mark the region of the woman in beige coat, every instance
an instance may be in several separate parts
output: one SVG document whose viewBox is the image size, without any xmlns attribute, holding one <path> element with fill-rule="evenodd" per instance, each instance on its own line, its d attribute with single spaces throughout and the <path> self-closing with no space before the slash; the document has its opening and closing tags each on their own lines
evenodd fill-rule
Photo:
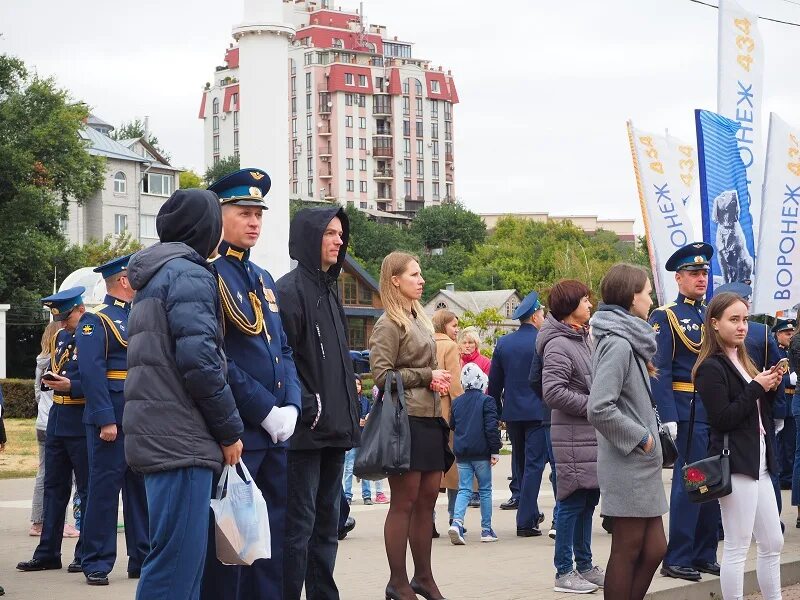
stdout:
<svg viewBox="0 0 800 600">
<path fill-rule="evenodd" d="M 452 401 L 463 393 L 463 388 L 460 381 L 461 363 L 459 348 L 456 342 L 459 330 L 458 316 L 446 309 L 440 309 L 433 314 L 432 320 L 438 365 L 451 374 L 451 382 L 449 391 L 440 395 L 442 416 L 449 424 Z M 447 489 L 448 503 L 448 512 L 451 525 L 454 507 L 459 485 L 457 468 L 454 464 L 443 476 L 441 486 Z M 451 431 L 450 438 L 450 447 L 452 451 L 453 435 Z"/>
</svg>

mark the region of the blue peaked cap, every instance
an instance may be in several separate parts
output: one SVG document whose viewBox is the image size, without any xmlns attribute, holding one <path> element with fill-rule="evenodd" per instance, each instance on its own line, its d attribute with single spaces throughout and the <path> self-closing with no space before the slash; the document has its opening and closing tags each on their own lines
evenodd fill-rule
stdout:
<svg viewBox="0 0 800 600">
<path fill-rule="evenodd" d="M 745 299 L 749 299 L 752 294 L 752 287 L 742 282 L 730 282 L 719 286 L 714 289 L 714 293 L 715 295 L 720 293 L 727 292 L 733 293 L 738 295 Z"/>
<path fill-rule="evenodd" d="M 82 295 L 85 291 L 85 287 L 79 286 L 64 290 L 55 294 L 43 298 L 39 301 L 51 312 L 55 321 L 62 321 L 66 319 L 74 308 L 83 304 L 83 300 Z"/>
<path fill-rule="evenodd" d="M 708 244 L 701 242 L 697 242 L 685 246 L 679 249 L 670 256 L 665 265 L 667 271 L 676 272 L 683 269 L 688 270 L 706 270 L 710 268 L 710 262 L 714 252 L 713 247 Z"/>
<path fill-rule="evenodd" d="M 255 206 L 267 209 L 264 198 L 271 188 L 271 179 L 265 171 L 254 168 L 245 168 L 225 176 L 211 184 L 207 189 L 217 194 L 222 205 L 229 204 L 235 204 L 243 206 Z"/>
<path fill-rule="evenodd" d="M 106 279 L 120 272 L 127 270 L 127 266 L 132 254 L 129 254 L 124 256 L 115 258 L 93 269 L 93 272 L 100 273 L 103 278 Z"/>
<path fill-rule="evenodd" d="M 511 317 L 514 319 L 523 320 L 531 316 L 535 312 L 541 308 L 543 308 L 543 304 L 540 302 L 538 293 L 534 291 L 527 295 L 516 309 Z"/>
<path fill-rule="evenodd" d="M 774 333 L 790 330 L 795 330 L 797 326 L 797 322 L 796 319 L 778 319 L 777 323 L 770 330 Z"/>
</svg>

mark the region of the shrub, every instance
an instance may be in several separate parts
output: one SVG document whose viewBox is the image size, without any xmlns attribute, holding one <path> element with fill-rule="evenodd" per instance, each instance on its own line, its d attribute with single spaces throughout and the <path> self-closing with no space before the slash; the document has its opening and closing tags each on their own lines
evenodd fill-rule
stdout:
<svg viewBox="0 0 800 600">
<path fill-rule="evenodd" d="M 37 416 L 37 408 L 34 390 L 34 381 L 25 379 L 5 379 L 0 381 L 4 398 L 4 404 L 3 417 L 14 418 L 33 418 Z"/>
</svg>

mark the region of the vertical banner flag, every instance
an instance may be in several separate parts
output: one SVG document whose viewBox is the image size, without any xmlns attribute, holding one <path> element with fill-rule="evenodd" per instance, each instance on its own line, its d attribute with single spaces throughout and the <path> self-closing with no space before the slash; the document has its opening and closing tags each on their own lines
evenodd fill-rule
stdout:
<svg viewBox="0 0 800 600">
<path fill-rule="evenodd" d="M 758 235 L 764 167 L 764 156 L 762 146 L 762 129 L 761 108 L 763 92 L 764 53 L 762 39 L 758 29 L 757 16 L 744 10 L 734 0 L 720 0 L 718 15 L 718 83 L 717 112 L 721 115 L 738 122 L 741 126 L 736 133 L 737 144 L 746 172 L 754 223 L 754 233 Z"/>
<path fill-rule="evenodd" d="M 753 298 L 754 312 L 773 315 L 780 311 L 793 309 L 800 301 L 800 273 L 797 269 L 800 261 L 800 226 L 800 128 L 791 127 L 773 112 L 770 116 L 765 178 L 761 219 L 762 227 L 758 245 L 758 269 Z"/>
<path fill-rule="evenodd" d="M 714 286 L 732 282 L 752 282 L 755 258 L 754 240 L 746 171 L 738 147 L 736 134 L 740 127 L 738 122 L 709 111 L 695 110 L 695 116 L 697 133 L 703 241 L 715 247 L 715 253 L 712 259 L 712 277 L 709 282 L 709 296 Z"/>
<path fill-rule="evenodd" d="M 672 154 L 667 139 L 664 135 L 646 133 L 635 129 L 632 122 L 628 121 L 628 132 L 646 235 L 654 282 L 659 302 L 663 304 L 677 296 L 677 284 L 672 273 L 667 272 L 664 266 L 666 261 L 677 249 L 695 241 L 691 223 L 687 218 L 682 195 L 683 191 L 678 162 Z"/>
<path fill-rule="evenodd" d="M 700 202 L 697 151 L 696 146 L 685 142 L 671 135 L 667 131 L 666 136 L 670 151 L 670 156 L 668 167 L 676 169 L 677 177 L 676 183 L 679 195 L 684 205 L 687 216 L 693 231 L 701 231 Z"/>
</svg>

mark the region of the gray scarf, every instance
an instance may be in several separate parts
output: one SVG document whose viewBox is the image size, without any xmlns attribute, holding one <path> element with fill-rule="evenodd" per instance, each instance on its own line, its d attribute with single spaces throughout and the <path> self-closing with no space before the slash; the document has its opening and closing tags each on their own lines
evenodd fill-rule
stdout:
<svg viewBox="0 0 800 600">
<path fill-rule="evenodd" d="M 617 305 L 610 305 L 601 303 L 597 311 L 590 320 L 591 334 L 595 341 L 606 335 L 613 334 L 623 337 L 631 343 L 635 353 L 646 361 L 650 361 L 657 351 L 656 334 L 649 323 Z"/>
</svg>

